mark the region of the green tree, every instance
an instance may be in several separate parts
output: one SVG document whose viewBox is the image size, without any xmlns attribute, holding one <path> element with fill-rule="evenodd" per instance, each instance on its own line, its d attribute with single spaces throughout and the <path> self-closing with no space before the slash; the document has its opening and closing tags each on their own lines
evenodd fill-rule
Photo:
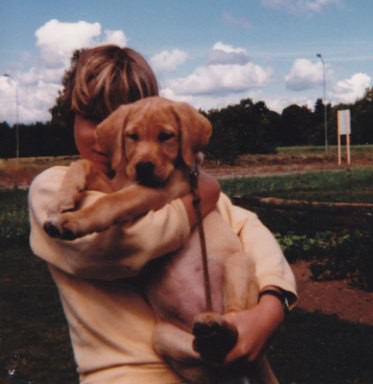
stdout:
<svg viewBox="0 0 373 384">
<path fill-rule="evenodd" d="M 15 154 L 15 136 L 14 129 L 11 129 L 11 128 L 8 123 L 4 122 L 0 123 L 0 158 L 9 158 L 14 156 Z"/>
<path fill-rule="evenodd" d="M 212 124 L 213 130 L 209 145 L 207 151 L 207 157 L 214 160 L 232 164 L 236 161 L 240 153 L 235 123 L 234 111 L 230 108 L 226 108 L 222 111 L 216 110 L 212 110 L 205 114 Z"/>
<path fill-rule="evenodd" d="M 284 109 L 281 115 L 279 125 L 278 135 L 277 137 L 280 144 L 284 146 L 303 145 L 309 144 L 309 136 L 314 128 L 314 116 L 307 106 L 290 105 L 290 106 Z"/>
<path fill-rule="evenodd" d="M 373 143 L 373 88 L 368 88 L 365 93 L 363 97 L 355 102 L 355 104 L 351 106 L 352 136 L 354 143 L 358 144 Z"/>
<path fill-rule="evenodd" d="M 71 57 L 71 64 L 69 69 L 65 71 L 62 82 L 62 89 L 58 94 L 55 105 L 50 110 L 51 116 L 52 116 L 49 128 L 50 133 L 53 134 L 53 139 L 55 146 L 55 150 L 57 154 L 65 154 L 69 155 L 78 153 L 75 145 L 74 136 L 74 115 L 71 110 L 70 99 L 71 101 L 71 95 L 67 94 L 67 89 L 71 89 L 71 87 L 67 87 L 69 81 L 71 81 L 71 74 L 80 55 L 81 50 L 76 50 Z"/>
</svg>

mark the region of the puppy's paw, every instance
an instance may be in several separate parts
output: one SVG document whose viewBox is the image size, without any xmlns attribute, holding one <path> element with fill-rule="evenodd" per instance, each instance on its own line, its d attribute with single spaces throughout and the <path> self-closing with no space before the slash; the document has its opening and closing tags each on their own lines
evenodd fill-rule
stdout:
<svg viewBox="0 0 373 384">
<path fill-rule="evenodd" d="M 64 215 L 56 215 L 50 216 L 43 226 L 44 231 L 51 237 L 55 238 L 59 238 L 65 240 L 73 240 L 84 235 L 78 231 L 78 228 L 74 220 L 68 220 L 65 213 Z"/>
<path fill-rule="evenodd" d="M 225 321 L 222 315 L 210 312 L 200 314 L 195 317 L 192 331 L 195 337 L 193 343 L 194 350 L 199 353 L 202 359 L 211 363 L 222 364 L 226 356 L 236 343 L 238 338 L 238 332 L 236 328 Z"/>
</svg>

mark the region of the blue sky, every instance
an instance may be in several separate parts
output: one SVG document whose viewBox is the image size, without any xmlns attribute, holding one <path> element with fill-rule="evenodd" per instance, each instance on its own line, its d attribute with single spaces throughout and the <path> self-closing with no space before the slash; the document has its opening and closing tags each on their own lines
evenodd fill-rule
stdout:
<svg viewBox="0 0 373 384">
<path fill-rule="evenodd" d="M 21 122 L 45 121 L 50 118 L 48 110 L 54 103 L 65 70 L 73 49 L 110 42 L 135 48 L 147 58 L 157 74 L 163 95 L 172 99 L 188 101 L 196 107 L 205 109 L 220 108 L 248 97 L 255 101 L 265 101 L 268 107 L 279 112 L 290 104 L 314 106 L 316 99 L 323 96 L 323 64 L 316 54 L 321 52 L 325 65 L 327 100 L 332 103 L 352 102 L 363 95 L 366 88 L 372 86 L 373 70 L 373 27 L 372 19 L 373 4 L 371 0 L 132 0 L 70 0 L 45 2 L 40 0 L 0 0 L 0 74 L 9 74 L 12 78 L 0 76 L 0 121 L 14 122 L 16 117 L 15 102 L 18 98 L 18 115 Z"/>
</svg>

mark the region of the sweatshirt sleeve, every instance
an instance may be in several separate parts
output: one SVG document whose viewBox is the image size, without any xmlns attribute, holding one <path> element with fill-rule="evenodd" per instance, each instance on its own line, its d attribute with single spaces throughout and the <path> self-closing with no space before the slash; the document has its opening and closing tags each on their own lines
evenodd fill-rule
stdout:
<svg viewBox="0 0 373 384">
<path fill-rule="evenodd" d="M 52 167 L 36 177 L 30 186 L 29 195 L 29 212 L 31 228 L 30 239 L 30 244 L 34 253 L 52 265 L 66 272 L 80 277 L 107 280 L 130 277 L 135 275 L 151 260 L 176 250 L 183 246 L 190 233 L 189 221 L 183 204 L 180 199 L 173 201 L 158 211 L 151 211 L 146 215 L 134 222 L 121 225 L 115 225 L 107 230 L 100 233 L 94 233 L 72 241 L 67 241 L 49 237 L 43 230 L 43 224 L 47 217 L 47 208 L 56 196 L 58 190 L 66 171 L 67 167 Z M 84 206 L 94 203 L 103 193 L 95 191 L 88 191 L 84 200 Z"/>
<path fill-rule="evenodd" d="M 266 226 L 259 220 L 256 214 L 232 204 L 228 197 L 222 194 L 218 203 L 218 208 L 223 217 L 233 229 L 240 239 L 244 249 L 245 254 L 253 260 L 260 290 L 267 286 L 275 286 L 287 293 L 290 304 L 294 304 L 297 298 L 295 277 L 276 239 Z"/>
</svg>

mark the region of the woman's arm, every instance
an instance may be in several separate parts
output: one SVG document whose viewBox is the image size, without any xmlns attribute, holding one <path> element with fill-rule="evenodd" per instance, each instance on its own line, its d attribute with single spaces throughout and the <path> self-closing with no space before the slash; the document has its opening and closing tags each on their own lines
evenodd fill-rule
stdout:
<svg viewBox="0 0 373 384">
<path fill-rule="evenodd" d="M 244 252 L 251 260 L 255 267 L 256 276 L 259 287 L 257 288 L 261 291 L 268 286 L 276 286 L 287 296 L 290 306 L 296 301 L 296 284 L 294 275 L 276 239 L 270 231 L 259 219 L 256 214 L 240 207 L 233 205 L 227 196 L 222 193 L 218 203 L 218 210 L 239 238 L 243 247 Z"/>
<path fill-rule="evenodd" d="M 297 298 L 295 278 L 276 240 L 269 230 L 264 226 L 255 214 L 236 206 L 232 205 L 228 198 L 223 195 L 219 201 L 219 211 L 228 222 L 240 239 L 246 256 L 250 257 L 255 266 L 256 276 L 260 292 L 268 289 L 275 290 L 287 297 L 290 307 L 294 306 Z M 271 337 L 281 324 L 285 317 L 283 304 L 276 296 L 265 295 L 260 298 L 257 305 L 251 309 L 225 314 L 226 320 L 237 327 L 239 334 L 238 342 L 226 357 L 227 362 L 244 356 L 250 361 L 256 360 L 260 355 Z"/>
<path fill-rule="evenodd" d="M 109 280 L 133 276 L 137 273 L 151 260 L 177 250 L 183 246 L 190 233 L 190 226 L 196 222 L 193 217 L 191 197 L 187 197 L 173 201 L 160 210 L 150 212 L 142 218 L 133 223 L 114 226 L 104 232 L 91 234 L 72 241 L 66 241 L 50 238 L 42 228 L 47 216 L 48 206 L 55 198 L 61 182 L 66 171 L 66 167 L 54 167 L 39 175 L 32 183 L 29 194 L 29 204 L 31 228 L 30 242 L 34 253 L 56 267 L 75 275 L 82 277 Z M 213 187 L 214 181 L 208 176 L 201 181 L 202 212 L 205 214 L 214 208 L 213 201 L 218 199 L 219 190 Z M 103 194 L 96 191 L 88 191 L 84 204 L 92 204 Z"/>
<path fill-rule="evenodd" d="M 279 327 L 285 318 L 285 314 L 283 306 L 277 298 L 269 295 L 264 295 L 260 300 L 256 306 L 251 309 L 229 313 L 225 315 L 226 320 L 230 323 L 235 325 L 238 331 L 239 336 L 237 344 L 235 346 L 226 357 L 226 362 L 231 362 L 244 356 L 251 362 L 256 361 L 262 353 L 271 337 Z M 276 290 L 280 291 L 277 287 L 272 286 L 266 288 Z"/>
</svg>

